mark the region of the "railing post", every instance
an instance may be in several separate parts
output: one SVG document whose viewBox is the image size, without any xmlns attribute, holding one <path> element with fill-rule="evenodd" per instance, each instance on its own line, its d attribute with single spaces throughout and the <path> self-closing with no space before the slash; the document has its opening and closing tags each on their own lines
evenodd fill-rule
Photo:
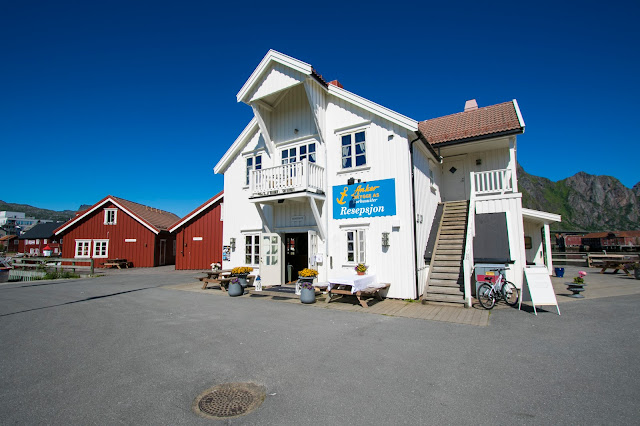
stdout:
<svg viewBox="0 0 640 426">
<path fill-rule="evenodd" d="M 475 174 L 472 170 L 470 173 L 470 198 L 474 193 L 475 195 L 475 187 L 476 189 L 475 180 Z"/>
<path fill-rule="evenodd" d="M 310 172 L 308 158 L 304 158 L 306 159 L 303 159 L 303 165 L 304 185 L 304 189 L 307 190 L 309 189 L 310 177 Z"/>
<path fill-rule="evenodd" d="M 94 275 L 94 259 L 90 259 L 90 274 L 93 275 Z"/>
</svg>

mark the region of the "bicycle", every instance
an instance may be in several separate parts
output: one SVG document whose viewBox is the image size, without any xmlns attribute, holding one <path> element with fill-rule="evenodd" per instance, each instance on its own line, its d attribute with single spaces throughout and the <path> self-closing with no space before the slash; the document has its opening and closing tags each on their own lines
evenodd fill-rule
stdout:
<svg viewBox="0 0 640 426">
<path fill-rule="evenodd" d="M 480 303 L 485 309 L 489 310 L 493 308 L 498 300 L 502 299 L 510 306 L 514 306 L 518 303 L 519 297 L 519 292 L 516 286 L 511 282 L 506 280 L 506 278 L 503 272 L 505 268 L 491 269 L 491 271 L 498 272 L 497 278 L 493 284 L 491 284 L 492 277 L 485 277 L 485 282 L 478 287 L 477 293 L 477 297 Z"/>
</svg>

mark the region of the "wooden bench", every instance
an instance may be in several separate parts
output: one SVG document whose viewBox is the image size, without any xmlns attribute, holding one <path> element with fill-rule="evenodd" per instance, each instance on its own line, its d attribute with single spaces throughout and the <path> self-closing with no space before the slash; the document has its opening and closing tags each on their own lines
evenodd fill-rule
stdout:
<svg viewBox="0 0 640 426">
<path fill-rule="evenodd" d="M 327 296 L 326 303 L 330 303 L 334 294 L 341 295 L 350 295 L 355 296 L 362 307 L 367 308 L 369 307 L 367 301 L 362 298 L 367 297 L 375 297 L 379 302 L 383 300 L 379 292 L 390 287 L 390 283 L 380 283 L 373 287 L 368 287 L 355 293 L 352 293 L 350 285 L 337 285 L 329 290 L 327 290 Z M 324 287 L 328 289 L 328 284 Z M 320 288 L 317 285 L 316 288 Z"/>
<path fill-rule="evenodd" d="M 203 283 L 202 288 L 203 290 L 207 288 L 209 284 L 219 284 L 222 291 L 227 291 L 229 283 L 236 277 L 231 277 L 209 278 L 204 277 L 200 279 Z M 256 277 L 255 275 L 249 275 L 247 278 L 247 286 L 252 286 L 254 281 Z"/>
<path fill-rule="evenodd" d="M 104 268 L 105 267 L 112 267 L 110 268 L 117 267 L 118 269 L 122 269 L 122 267 L 129 268 L 129 261 L 128 263 L 126 259 L 107 259 L 105 263 L 103 263 Z"/>
<path fill-rule="evenodd" d="M 631 273 L 627 270 L 625 266 L 625 262 L 615 261 L 604 261 L 602 265 L 602 269 L 600 270 L 600 274 L 604 274 L 607 269 L 614 269 L 613 274 L 616 274 L 619 270 L 623 270 L 628 276 L 631 276 Z"/>
</svg>

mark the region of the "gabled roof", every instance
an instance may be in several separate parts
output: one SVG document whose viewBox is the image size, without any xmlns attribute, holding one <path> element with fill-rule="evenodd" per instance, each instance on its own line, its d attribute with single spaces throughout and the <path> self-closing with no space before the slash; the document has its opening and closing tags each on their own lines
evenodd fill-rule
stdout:
<svg viewBox="0 0 640 426">
<path fill-rule="evenodd" d="M 61 225 L 55 222 L 49 222 L 45 223 L 40 223 L 35 225 L 27 231 L 18 237 L 22 240 L 27 239 L 49 239 L 54 235 L 54 231 Z"/>
<path fill-rule="evenodd" d="M 19 237 L 16 235 L 6 235 L 1 237 L 0 238 L 0 242 L 5 241 L 11 240 Z"/>
<path fill-rule="evenodd" d="M 217 202 L 223 199 L 223 191 L 222 191 L 195 209 L 170 227 L 169 232 L 173 232 L 182 226 L 186 224 L 195 218 L 201 213 Z"/>
<path fill-rule="evenodd" d="M 161 231 L 166 231 L 174 223 L 180 219 L 177 215 L 151 207 L 109 195 L 95 204 L 87 210 L 79 214 L 55 230 L 55 235 L 58 235 L 64 231 L 88 216 L 106 204 L 111 202 L 151 231 L 157 234 Z"/>
<path fill-rule="evenodd" d="M 523 133 L 525 126 L 516 100 L 489 106 L 419 122 L 418 129 L 430 144 L 435 145 L 444 143 L 461 142 L 483 138 L 489 138 L 501 135 Z"/>
</svg>

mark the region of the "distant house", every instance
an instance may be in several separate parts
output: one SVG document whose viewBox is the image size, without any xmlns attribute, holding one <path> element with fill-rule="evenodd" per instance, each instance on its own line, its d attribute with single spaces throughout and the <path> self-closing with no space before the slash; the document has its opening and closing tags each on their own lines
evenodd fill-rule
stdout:
<svg viewBox="0 0 640 426">
<path fill-rule="evenodd" d="M 78 212 L 76 216 L 55 230 L 55 236 L 64 236 L 65 243 L 62 254 L 64 258 L 93 258 L 99 268 L 108 259 L 125 259 L 137 267 L 149 267 L 175 264 L 175 236 L 169 232 L 169 227 L 181 218 L 175 214 L 109 195 L 86 210 Z"/>
<path fill-rule="evenodd" d="M 40 223 L 35 225 L 30 229 L 18 237 L 19 245 L 17 252 L 35 256 L 44 255 L 43 251 L 45 247 L 50 246 L 52 255 L 58 255 L 62 250 L 62 238 L 54 235 L 54 231 L 61 225 L 58 223 L 48 222 L 50 223 Z"/>
<path fill-rule="evenodd" d="M 17 235 L 5 235 L 0 238 L 0 251 L 9 252 L 18 252 L 19 245 L 19 241 Z"/>
<path fill-rule="evenodd" d="M 221 192 L 205 202 L 172 226 L 169 231 L 176 235 L 177 248 L 175 265 L 177 270 L 190 269 L 209 269 L 212 263 L 222 263 L 222 243 L 223 221 L 222 209 L 223 205 L 223 193 Z"/>
</svg>

